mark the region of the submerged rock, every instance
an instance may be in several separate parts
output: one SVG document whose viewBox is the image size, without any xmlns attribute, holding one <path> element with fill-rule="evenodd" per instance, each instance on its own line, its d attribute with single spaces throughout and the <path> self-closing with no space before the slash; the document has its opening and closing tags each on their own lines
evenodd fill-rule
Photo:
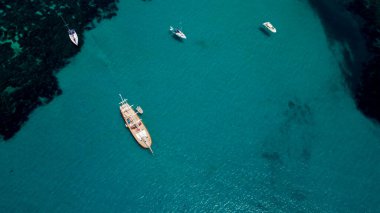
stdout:
<svg viewBox="0 0 380 213">
<path fill-rule="evenodd" d="M 20 129 L 22 125 L 28 118 L 28 116 L 37 106 L 48 103 L 56 96 L 62 93 L 58 86 L 58 82 L 54 74 L 60 69 L 68 63 L 68 59 L 78 53 L 83 42 L 83 31 L 95 27 L 94 22 L 98 22 L 104 19 L 109 19 L 116 15 L 118 0 L 71 0 L 61 1 L 57 0 L 47 1 L 18 1 L 0 0 L 0 13 L 2 17 L 0 20 L 0 68 L 0 137 L 6 140 L 10 138 Z M 68 39 L 67 30 L 57 14 L 61 14 L 72 28 L 73 27 L 80 36 L 80 43 L 79 47 L 72 45 Z"/>
</svg>

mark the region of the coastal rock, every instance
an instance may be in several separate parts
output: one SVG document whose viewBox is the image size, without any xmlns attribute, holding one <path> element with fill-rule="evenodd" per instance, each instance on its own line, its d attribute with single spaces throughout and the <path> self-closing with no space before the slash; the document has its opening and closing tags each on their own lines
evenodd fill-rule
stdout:
<svg viewBox="0 0 380 213">
<path fill-rule="evenodd" d="M 374 0 L 309 0 L 309 3 L 319 16 L 324 27 L 330 42 L 338 42 L 342 44 L 347 44 L 348 48 L 343 49 L 344 63 L 341 67 L 346 79 L 348 85 L 355 100 L 357 107 L 368 117 L 380 122 L 380 1 Z"/>
<path fill-rule="evenodd" d="M 116 15 L 118 0 L 85 0 L 77 1 L 73 0 L 61 1 L 56 0 L 50 1 L 18 1 L 0 0 L 0 50 L 0 104 L 0 137 L 6 140 L 12 137 L 21 127 L 24 122 L 28 120 L 28 115 L 38 106 L 48 103 L 56 96 L 62 93 L 59 87 L 55 75 L 57 71 L 69 63 L 69 59 L 79 52 L 83 41 L 83 34 L 84 30 L 92 29 L 95 25 L 94 22 L 98 22 L 104 19 L 109 19 Z M 61 14 L 69 25 L 75 29 L 80 36 L 80 45 L 77 47 L 71 44 L 68 38 L 67 31 L 58 14 Z"/>
<path fill-rule="evenodd" d="M 365 115 L 375 119 L 380 123 L 380 2 L 374 0 L 364 1 L 354 0 L 346 7 L 353 13 L 358 15 L 365 21 L 361 29 L 365 36 L 367 41 L 366 44 L 371 56 L 366 64 L 364 64 L 360 78 L 360 87 L 355 92 L 355 96 L 359 109 L 361 109 Z"/>
</svg>

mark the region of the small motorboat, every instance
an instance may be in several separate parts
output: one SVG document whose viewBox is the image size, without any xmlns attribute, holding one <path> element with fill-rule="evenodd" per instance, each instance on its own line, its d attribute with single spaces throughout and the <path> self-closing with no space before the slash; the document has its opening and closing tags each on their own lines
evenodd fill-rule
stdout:
<svg viewBox="0 0 380 213">
<path fill-rule="evenodd" d="M 263 25 L 264 26 L 270 31 L 273 33 L 276 33 L 276 28 L 269 22 L 264 22 Z"/>
<path fill-rule="evenodd" d="M 78 37 L 76 31 L 73 29 L 68 29 L 68 32 L 70 40 L 77 46 L 78 46 Z"/>
<path fill-rule="evenodd" d="M 139 106 L 137 106 L 136 109 L 139 114 L 143 114 L 143 109 Z"/>
<path fill-rule="evenodd" d="M 180 29 L 172 27 L 173 26 L 170 26 L 170 30 L 173 34 L 182 39 L 186 39 L 187 38 L 186 36 Z"/>
</svg>

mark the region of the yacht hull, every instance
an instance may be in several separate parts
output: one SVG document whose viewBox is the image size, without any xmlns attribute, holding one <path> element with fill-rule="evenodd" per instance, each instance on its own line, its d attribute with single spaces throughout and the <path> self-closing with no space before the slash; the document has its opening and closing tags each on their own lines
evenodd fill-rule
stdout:
<svg viewBox="0 0 380 213">
<path fill-rule="evenodd" d="M 125 123 L 125 125 L 129 130 L 135 139 L 138 144 L 142 147 L 147 149 L 151 147 L 152 145 L 152 140 L 150 135 L 146 127 L 140 119 L 136 112 L 133 109 L 128 103 L 124 102 L 123 104 L 120 104 L 120 111 Z"/>
</svg>

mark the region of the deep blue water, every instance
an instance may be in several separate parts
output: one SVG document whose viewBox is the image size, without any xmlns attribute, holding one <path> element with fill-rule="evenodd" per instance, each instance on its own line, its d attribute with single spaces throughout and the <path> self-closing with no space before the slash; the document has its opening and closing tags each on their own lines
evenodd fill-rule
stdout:
<svg viewBox="0 0 380 213">
<path fill-rule="evenodd" d="M 168 1 L 121 1 L 118 16 L 109 21 L 104 21 L 93 30 L 85 34 L 85 43 L 81 52 L 58 75 L 63 94 L 46 106 L 37 109 L 19 133 L 9 142 L 0 144 L 0 208 L 5 212 L 175 212 L 192 211 L 292 212 L 378 212 L 380 208 L 380 165 L 380 128 L 361 114 L 356 108 L 347 88 L 339 66 L 340 61 L 339 46 L 331 47 L 318 17 L 305 1 L 282 0 L 200 1 Z M 152 136 L 155 156 L 140 148 L 125 127 L 118 110 L 119 92 L 132 103 L 141 105 L 144 110 L 143 119 Z M 188 38 L 184 43 L 174 39 L 168 32 L 169 25 L 181 25 Z M 260 29 L 263 21 L 272 21 L 279 33 L 269 36 Z"/>
</svg>

